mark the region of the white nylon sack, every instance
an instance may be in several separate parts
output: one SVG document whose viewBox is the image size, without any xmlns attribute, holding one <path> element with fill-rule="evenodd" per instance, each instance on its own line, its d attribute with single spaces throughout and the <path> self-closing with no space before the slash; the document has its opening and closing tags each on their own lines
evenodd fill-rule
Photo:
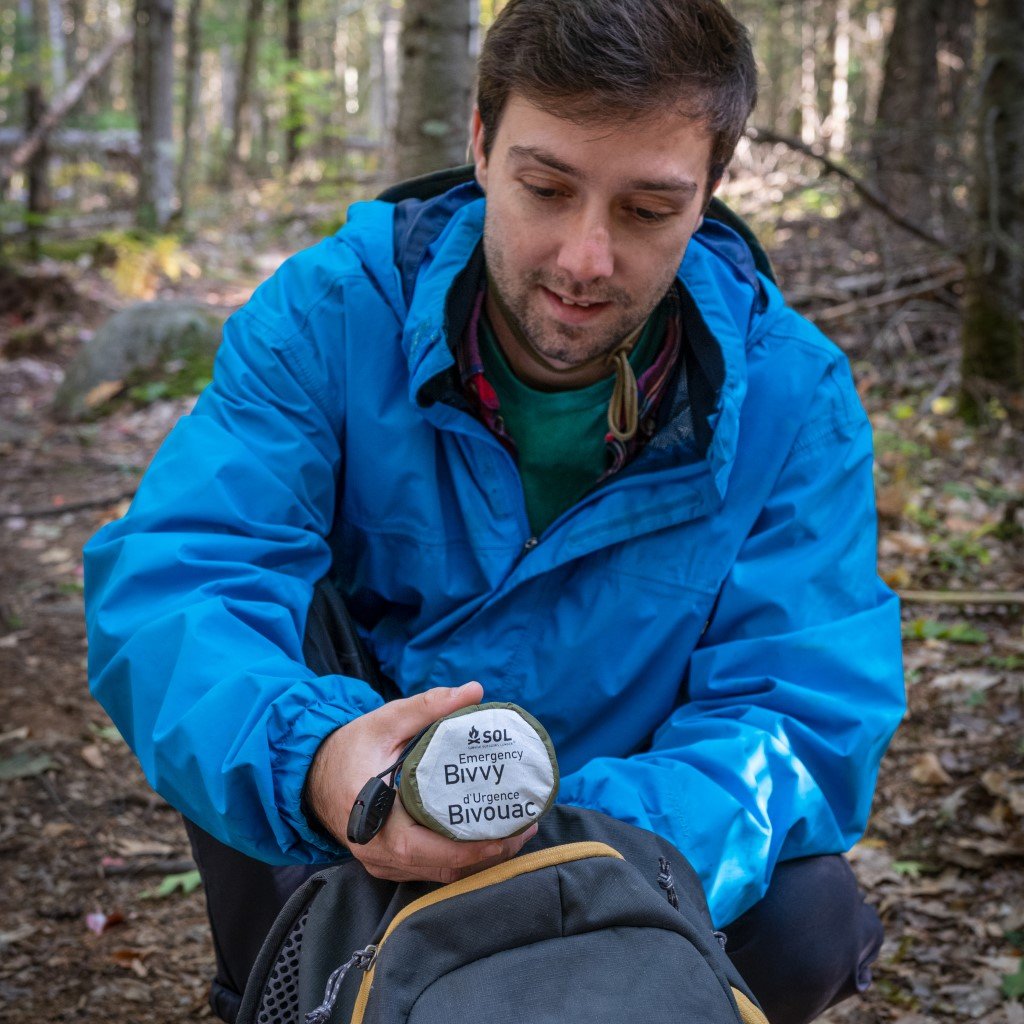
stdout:
<svg viewBox="0 0 1024 1024">
<path fill-rule="evenodd" d="M 407 811 L 417 822 L 449 838 L 466 841 L 504 838 L 522 831 L 540 818 L 554 802 L 559 778 L 557 759 L 549 736 L 539 721 L 517 705 L 497 702 L 465 708 L 436 722 L 421 738 L 403 764 L 398 792 Z"/>
</svg>

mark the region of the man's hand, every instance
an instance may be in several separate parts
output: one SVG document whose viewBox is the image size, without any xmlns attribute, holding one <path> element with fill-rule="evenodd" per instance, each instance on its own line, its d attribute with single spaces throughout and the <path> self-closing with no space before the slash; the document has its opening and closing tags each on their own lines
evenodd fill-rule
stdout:
<svg viewBox="0 0 1024 1024">
<path fill-rule="evenodd" d="M 310 769 L 308 794 L 312 808 L 320 820 L 374 877 L 396 881 L 420 880 L 447 883 L 513 857 L 537 831 L 536 824 L 523 834 L 500 841 L 456 842 L 415 823 L 397 798 L 387 821 L 377 836 L 366 845 L 348 844 L 346 838 L 347 819 L 358 793 L 367 780 L 397 761 L 409 739 L 441 717 L 481 701 L 484 691 L 479 683 L 472 682 L 455 689 L 436 688 L 409 698 L 394 701 L 358 718 L 332 733 L 321 745 Z"/>
</svg>

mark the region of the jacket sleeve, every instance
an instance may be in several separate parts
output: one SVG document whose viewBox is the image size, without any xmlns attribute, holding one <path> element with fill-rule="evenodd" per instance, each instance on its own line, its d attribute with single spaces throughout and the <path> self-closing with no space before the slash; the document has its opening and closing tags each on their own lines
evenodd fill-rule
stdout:
<svg viewBox="0 0 1024 1024">
<path fill-rule="evenodd" d="M 245 853 L 271 863 L 334 860 L 339 850 L 309 827 L 300 810 L 301 791 L 312 756 L 325 735 L 382 702 L 364 682 L 341 676 L 317 677 L 303 662 L 301 647 L 313 586 L 331 564 L 326 538 L 333 516 L 344 414 L 332 376 L 343 358 L 322 355 L 313 339 L 339 335 L 344 283 L 324 280 L 321 258 L 301 256 L 315 266 L 296 272 L 286 264 L 226 326 L 212 382 L 191 415 L 179 422 L 156 455 L 126 516 L 102 528 L 84 552 L 90 687 L 138 757 L 147 779 L 171 804 L 214 836 Z"/>
<path fill-rule="evenodd" d="M 848 850 L 864 831 L 881 757 L 905 709 L 898 600 L 877 578 L 870 428 L 843 364 L 804 426 L 720 590 L 710 626 L 687 666 L 686 700 L 656 732 L 649 750 L 624 759 L 595 759 L 564 781 L 560 800 L 591 807 L 666 836 L 686 854 L 702 879 L 716 926 L 733 921 L 763 896 L 777 861 Z M 845 423 L 825 416 L 819 406 L 839 405 L 856 411 Z"/>
</svg>

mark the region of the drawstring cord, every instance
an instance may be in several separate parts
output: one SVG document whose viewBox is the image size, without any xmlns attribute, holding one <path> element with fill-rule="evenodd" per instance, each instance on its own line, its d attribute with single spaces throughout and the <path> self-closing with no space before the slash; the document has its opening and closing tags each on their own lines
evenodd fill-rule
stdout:
<svg viewBox="0 0 1024 1024">
<path fill-rule="evenodd" d="M 348 961 L 334 970 L 326 983 L 323 1001 L 320 1006 L 305 1014 L 305 1024 L 328 1024 L 332 1012 L 340 991 L 342 983 L 348 971 L 354 966 L 366 971 L 372 963 L 377 951 L 376 945 L 371 944 L 363 949 L 355 952 Z"/>
<path fill-rule="evenodd" d="M 675 887 L 670 864 L 668 860 L 664 858 L 659 858 L 659 874 L 657 880 L 660 887 L 665 890 L 669 902 L 672 907 L 677 910 L 679 909 L 679 902 Z"/>
<path fill-rule="evenodd" d="M 639 426 L 638 408 L 639 404 L 637 380 L 628 357 L 633 345 L 635 338 L 630 338 L 616 349 L 607 358 L 613 365 L 617 376 L 608 409 L 608 421 L 609 429 L 614 438 L 621 442 L 627 442 L 633 439 Z"/>
<path fill-rule="evenodd" d="M 608 410 L 608 426 L 613 437 L 620 442 L 627 442 L 633 439 L 639 427 L 639 396 L 637 380 L 628 358 L 644 328 L 643 324 L 634 329 L 611 353 L 600 354 L 579 364 L 564 368 L 555 367 L 536 348 L 524 332 L 519 329 L 517 320 L 508 309 L 499 291 L 489 277 L 488 290 L 518 347 L 544 373 L 565 381 L 578 380 L 581 373 L 596 365 L 612 366 L 616 379 Z"/>
</svg>

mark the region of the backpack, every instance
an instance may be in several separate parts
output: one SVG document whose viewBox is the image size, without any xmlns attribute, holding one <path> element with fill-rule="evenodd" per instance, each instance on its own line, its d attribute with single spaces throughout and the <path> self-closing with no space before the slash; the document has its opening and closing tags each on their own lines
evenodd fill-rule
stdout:
<svg viewBox="0 0 1024 1024">
<path fill-rule="evenodd" d="M 262 947 L 243 996 L 237 1024 L 471 1024 L 484 1021 L 538 1024 L 609 1024 L 632 1020 L 653 1024 L 768 1024 L 752 995 L 723 950 L 722 936 L 713 929 L 699 881 L 684 857 L 662 838 L 589 810 L 557 806 L 541 821 L 540 832 L 516 858 L 446 886 L 375 880 L 355 860 L 333 865 L 308 879 L 287 902 Z"/>
</svg>

